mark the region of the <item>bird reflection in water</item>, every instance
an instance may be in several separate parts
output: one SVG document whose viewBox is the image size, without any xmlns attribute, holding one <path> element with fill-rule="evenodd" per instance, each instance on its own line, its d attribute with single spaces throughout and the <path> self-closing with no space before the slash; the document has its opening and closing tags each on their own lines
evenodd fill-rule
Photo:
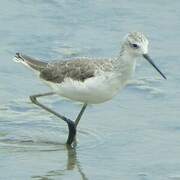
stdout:
<svg viewBox="0 0 180 180">
<path fill-rule="evenodd" d="M 76 148 L 76 144 L 75 142 L 73 148 L 72 146 L 66 145 L 67 155 L 67 161 L 66 168 L 64 169 L 56 170 L 52 170 L 46 173 L 46 175 L 39 176 L 35 176 L 31 177 L 34 179 L 41 180 L 52 180 L 53 177 L 57 177 L 64 176 L 66 172 L 67 171 L 71 171 L 75 169 L 76 167 L 78 172 L 79 173 L 82 180 L 88 180 L 88 179 L 86 175 L 83 171 L 83 169 L 78 159 L 77 154 Z"/>
</svg>

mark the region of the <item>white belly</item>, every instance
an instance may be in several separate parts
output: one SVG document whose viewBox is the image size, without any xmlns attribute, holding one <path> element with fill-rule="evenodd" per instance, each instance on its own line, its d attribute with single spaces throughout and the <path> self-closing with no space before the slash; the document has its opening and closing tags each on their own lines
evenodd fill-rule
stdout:
<svg viewBox="0 0 180 180">
<path fill-rule="evenodd" d="M 65 81 L 60 84 L 56 83 L 47 82 L 53 90 L 55 92 L 61 96 L 68 98 L 72 100 L 83 102 L 90 104 L 95 104 L 104 102 L 109 100 L 118 93 L 119 89 L 120 89 L 125 85 L 122 85 L 120 81 L 116 76 L 116 78 L 111 74 L 112 75 L 103 76 L 99 76 L 91 78 L 88 79 L 83 82 L 79 81 L 75 81 L 69 78 L 65 79 Z"/>
</svg>

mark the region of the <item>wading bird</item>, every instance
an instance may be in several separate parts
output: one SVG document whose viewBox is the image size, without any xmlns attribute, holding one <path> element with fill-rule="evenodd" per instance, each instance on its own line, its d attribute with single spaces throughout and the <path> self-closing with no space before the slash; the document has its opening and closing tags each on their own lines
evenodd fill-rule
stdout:
<svg viewBox="0 0 180 180">
<path fill-rule="evenodd" d="M 132 32 L 127 35 L 124 39 L 119 56 L 113 59 L 101 59 L 85 58 L 87 57 L 66 60 L 62 60 L 54 62 L 44 62 L 30 57 L 20 53 L 16 53 L 15 60 L 23 64 L 32 69 L 38 73 L 41 80 L 51 87 L 52 91 L 48 93 L 38 94 L 30 96 L 31 101 L 35 104 L 65 121 L 68 125 L 69 131 L 67 142 L 68 145 L 71 145 L 75 138 L 76 132 L 76 128 L 88 104 L 95 104 L 102 103 L 111 99 L 123 88 L 125 87 L 128 81 L 131 77 L 135 69 L 136 63 L 136 59 L 139 57 L 144 57 L 160 74 L 164 79 L 166 79 L 165 75 L 159 70 L 152 60 L 148 54 L 148 41 L 144 34 L 140 32 Z M 75 121 L 73 121 L 54 111 L 41 103 L 36 99 L 39 97 L 52 95 L 57 94 L 75 101 L 83 102 L 83 106 Z"/>
</svg>

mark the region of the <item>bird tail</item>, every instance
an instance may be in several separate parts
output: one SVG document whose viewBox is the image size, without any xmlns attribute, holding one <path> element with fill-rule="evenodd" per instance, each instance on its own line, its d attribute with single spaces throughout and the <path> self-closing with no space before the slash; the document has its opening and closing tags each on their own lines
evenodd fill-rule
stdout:
<svg viewBox="0 0 180 180">
<path fill-rule="evenodd" d="M 48 64 L 47 62 L 42 62 L 44 61 L 37 60 L 34 58 L 30 57 L 26 55 L 24 55 L 20 53 L 16 53 L 15 57 L 12 59 L 16 62 L 21 63 L 28 67 L 29 68 L 37 71 L 41 71 L 41 70 L 45 69 Z"/>
</svg>

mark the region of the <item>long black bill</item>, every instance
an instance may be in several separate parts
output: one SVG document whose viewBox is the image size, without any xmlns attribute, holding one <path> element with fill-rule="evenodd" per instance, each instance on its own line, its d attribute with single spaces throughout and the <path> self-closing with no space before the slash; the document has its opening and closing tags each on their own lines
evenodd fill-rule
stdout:
<svg viewBox="0 0 180 180">
<path fill-rule="evenodd" d="M 156 69 L 161 75 L 164 79 L 168 79 L 166 77 L 159 69 L 154 63 L 153 61 L 148 54 L 143 54 L 143 57 Z"/>
</svg>

